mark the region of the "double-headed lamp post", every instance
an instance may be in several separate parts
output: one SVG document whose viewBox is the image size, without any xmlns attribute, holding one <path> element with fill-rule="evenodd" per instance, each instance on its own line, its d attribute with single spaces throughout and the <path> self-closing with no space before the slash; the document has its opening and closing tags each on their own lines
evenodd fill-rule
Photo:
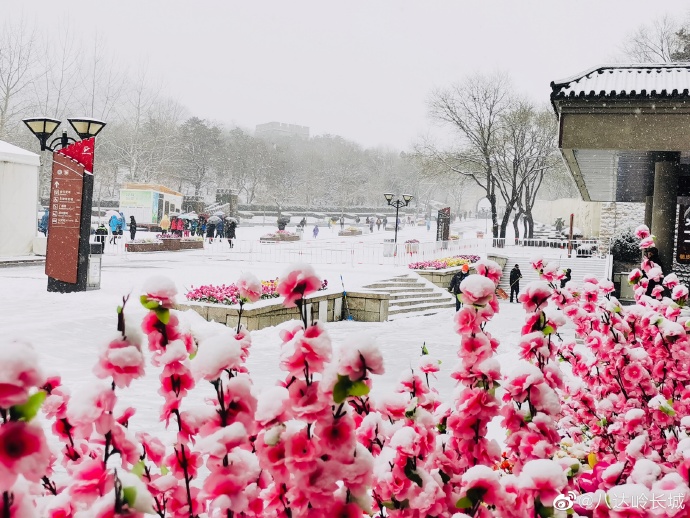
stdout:
<svg viewBox="0 0 690 518">
<path fill-rule="evenodd" d="M 395 237 L 394 241 L 397 245 L 398 221 L 399 208 L 403 207 L 408 206 L 413 197 L 412 195 L 406 194 L 402 195 L 402 200 L 398 199 L 394 200 L 393 199 L 394 194 L 390 193 L 385 193 L 384 196 L 389 206 L 392 206 L 396 208 L 395 231 Z"/>
<path fill-rule="evenodd" d="M 76 274 L 76 282 L 70 282 L 52 277 L 49 272 L 48 285 L 48 291 L 64 293 L 87 290 L 89 243 L 91 224 L 93 185 L 93 174 L 90 170 L 83 178 L 81 185 L 81 200 L 67 199 L 68 203 L 63 207 L 61 202 L 60 208 L 69 212 L 73 209 L 64 208 L 73 204 L 81 207 L 79 222 L 79 232 Z M 63 130 L 62 135 L 50 140 L 53 134 L 61 124 L 61 120 L 45 117 L 33 117 L 22 120 L 39 141 L 41 146 L 41 151 L 49 151 L 54 152 L 65 148 L 78 141 L 68 136 L 67 131 Z M 81 140 L 93 138 L 105 127 L 106 123 L 96 119 L 84 117 L 80 118 L 69 118 L 68 121 Z M 76 231 L 76 227 L 67 225 L 64 229 L 60 228 L 56 230 L 69 232 L 70 239 L 76 239 L 76 235 L 71 233 Z M 66 261 L 58 252 L 55 261 L 61 262 Z M 53 190 L 59 182 L 51 183 L 51 199 L 53 199 Z M 60 187 L 59 195 L 64 192 L 65 187 Z M 61 176 L 62 185 L 67 185 L 70 181 L 63 181 Z M 58 217 L 55 213 L 49 220 Z M 56 242 L 54 246 L 59 247 L 61 243 Z M 88 153 L 93 154 L 93 149 L 89 149 Z M 51 245 L 49 231 L 49 250 Z M 58 242 L 64 239 L 60 236 Z M 86 147 L 82 150 L 86 153 Z M 57 171 L 62 174 L 62 170 Z M 48 263 L 46 269 L 48 271 Z"/>
</svg>

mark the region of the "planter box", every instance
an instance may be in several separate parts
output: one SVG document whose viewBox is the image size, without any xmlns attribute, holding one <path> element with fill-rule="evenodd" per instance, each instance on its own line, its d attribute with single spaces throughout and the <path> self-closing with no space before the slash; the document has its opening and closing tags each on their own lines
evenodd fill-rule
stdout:
<svg viewBox="0 0 690 518">
<path fill-rule="evenodd" d="M 362 235 L 362 231 L 361 230 L 357 230 L 349 231 L 343 230 L 338 232 L 338 236 L 357 236 Z"/>
<path fill-rule="evenodd" d="M 260 238 L 260 242 L 272 242 L 293 241 L 297 241 L 301 240 L 299 235 L 295 235 L 293 236 L 284 236 L 266 237 L 262 237 Z"/>
<path fill-rule="evenodd" d="M 461 271 L 462 267 L 458 266 L 439 270 L 426 270 L 420 269 L 412 270 L 421 277 L 441 288 L 447 289 L 453 276 L 459 271 Z M 474 267 L 470 267 L 469 274 L 476 274 Z M 348 297 L 349 299 L 349 292 Z"/>
<path fill-rule="evenodd" d="M 203 240 L 199 241 L 199 240 L 186 241 L 182 240 L 181 242 L 180 240 L 180 250 L 199 249 L 203 249 L 203 244 L 204 244 Z"/>
<path fill-rule="evenodd" d="M 150 243 L 125 243 L 125 250 L 129 252 L 151 252 L 164 251 L 163 243 L 159 242 L 154 242 Z"/>
<path fill-rule="evenodd" d="M 163 246 L 163 251 L 175 251 L 180 250 L 180 244 L 181 238 L 162 238 Z"/>
<path fill-rule="evenodd" d="M 300 319 L 297 308 L 285 308 L 280 301 L 253 308 L 251 304 L 245 306 L 242 317 L 242 323 L 250 331 L 278 325 L 287 321 Z M 352 293 L 348 292 L 347 297 L 350 316 L 356 321 L 379 322 L 387 321 L 388 316 L 389 295 L 380 293 Z M 340 320 L 347 317 L 341 292 L 325 294 L 314 294 L 306 298 L 308 317 L 309 321 L 331 322 Z M 219 322 L 229 327 L 237 327 L 238 306 L 187 301 L 174 306 L 178 310 L 194 310 L 206 320 Z"/>
</svg>

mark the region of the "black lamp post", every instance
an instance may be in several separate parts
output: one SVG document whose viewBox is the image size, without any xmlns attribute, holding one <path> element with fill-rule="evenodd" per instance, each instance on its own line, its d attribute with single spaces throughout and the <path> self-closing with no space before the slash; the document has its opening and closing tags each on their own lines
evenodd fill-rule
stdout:
<svg viewBox="0 0 690 518">
<path fill-rule="evenodd" d="M 93 174 L 85 174 L 83 178 L 79 232 L 77 283 L 67 282 L 48 276 L 48 291 L 65 293 L 79 291 L 85 291 L 87 287 L 88 263 L 93 191 Z M 62 135 L 49 142 L 50 138 L 61 123 L 60 120 L 44 117 L 33 117 L 22 120 L 39 141 L 41 146 L 41 151 L 49 151 L 54 152 L 78 141 L 68 136 L 64 129 Z M 103 129 L 106 123 L 92 118 L 69 118 L 68 121 L 81 140 L 94 137 Z M 51 181 L 51 194 L 54 187 Z"/>
<path fill-rule="evenodd" d="M 413 197 L 412 195 L 406 194 L 402 195 L 403 200 L 398 199 L 394 200 L 393 199 L 394 194 L 390 193 L 385 193 L 384 196 L 389 206 L 392 206 L 396 208 L 395 231 L 395 237 L 394 241 L 397 245 L 398 221 L 398 217 L 399 209 L 402 207 L 408 206 Z"/>
</svg>

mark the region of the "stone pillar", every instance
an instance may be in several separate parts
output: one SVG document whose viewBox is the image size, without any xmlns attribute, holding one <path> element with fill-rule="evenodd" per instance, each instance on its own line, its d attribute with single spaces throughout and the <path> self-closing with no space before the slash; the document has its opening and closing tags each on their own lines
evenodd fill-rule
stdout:
<svg viewBox="0 0 690 518">
<path fill-rule="evenodd" d="M 651 233 L 656 237 L 656 245 L 659 251 L 659 256 L 664 268 L 664 275 L 672 271 L 673 263 L 674 239 L 676 220 L 677 192 L 680 157 L 679 153 L 658 153 L 655 165 L 654 190 L 653 200 Z"/>
<path fill-rule="evenodd" d="M 654 196 L 647 196 L 645 200 L 645 204 L 644 223 L 647 227 L 651 229 L 652 224 L 653 202 Z"/>
</svg>

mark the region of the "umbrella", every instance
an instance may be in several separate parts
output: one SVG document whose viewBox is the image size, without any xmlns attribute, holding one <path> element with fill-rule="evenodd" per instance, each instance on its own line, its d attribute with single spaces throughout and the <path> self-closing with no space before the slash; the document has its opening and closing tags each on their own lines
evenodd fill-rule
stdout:
<svg viewBox="0 0 690 518">
<path fill-rule="evenodd" d="M 214 216 L 218 216 L 223 217 L 225 216 L 225 213 L 222 211 L 218 211 L 214 213 Z"/>
<path fill-rule="evenodd" d="M 225 220 L 236 224 L 238 223 L 238 220 L 236 218 L 232 217 L 226 217 Z"/>
<path fill-rule="evenodd" d="M 187 214 L 182 214 L 178 216 L 180 218 L 178 219 L 187 220 L 193 219 Z"/>
<path fill-rule="evenodd" d="M 208 219 L 208 223 L 211 223 L 216 224 L 221 221 L 221 218 L 215 215 L 213 216 L 212 216 Z"/>
<path fill-rule="evenodd" d="M 118 220 L 122 219 L 122 216 L 116 211 L 111 209 L 107 211 L 106 210 L 105 216 L 106 220 L 108 220 L 114 215 Z"/>
</svg>

